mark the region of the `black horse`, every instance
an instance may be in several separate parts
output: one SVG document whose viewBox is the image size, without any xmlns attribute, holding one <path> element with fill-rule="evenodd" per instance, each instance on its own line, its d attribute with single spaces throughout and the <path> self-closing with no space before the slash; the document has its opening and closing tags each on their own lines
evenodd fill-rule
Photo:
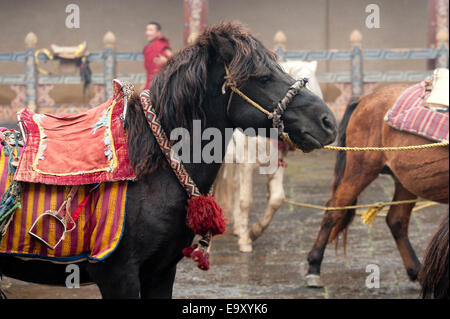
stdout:
<svg viewBox="0 0 450 319">
<path fill-rule="evenodd" d="M 177 263 L 183 258 L 182 249 L 191 245 L 194 235 L 185 223 L 187 195 L 164 158 L 144 116 L 139 98 L 136 94 L 130 101 L 126 119 L 128 134 L 130 158 L 138 180 L 129 184 L 127 196 L 126 218 L 123 236 L 115 252 L 103 262 L 93 263 L 83 262 L 79 263 L 82 282 L 91 282 L 98 284 L 103 298 L 171 298 Z M 164 130 L 168 132 L 177 127 L 192 129 L 192 120 L 202 119 L 203 128 L 218 128 L 222 133 L 222 150 L 227 144 L 225 128 L 271 128 L 272 122 L 268 117 L 235 94 L 229 104 L 230 90 L 222 94 L 225 73 L 224 64 L 228 65 L 231 79 L 241 91 L 271 112 L 295 80 L 281 70 L 273 54 L 239 24 L 223 23 L 209 28 L 199 36 L 196 43 L 180 51 L 154 79 L 151 86 L 153 104 L 161 120 Z M 336 134 L 336 122 L 333 114 L 323 100 L 306 89 L 301 89 L 289 105 L 283 116 L 286 131 L 297 146 L 305 151 L 319 148 L 334 141 Z M 13 257 L 2 255 L 0 259 L 0 269 L 7 276 L 30 282 L 59 285 L 64 285 L 66 277 L 65 266 L 41 261 L 24 261 Z M 184 165 L 202 193 L 207 193 L 214 181 L 221 164 L 217 163 L 207 164 L 202 162 Z"/>
<path fill-rule="evenodd" d="M 420 296 L 425 299 L 431 298 L 442 299 L 449 299 L 449 213 L 447 212 L 430 241 L 426 250 L 423 260 L 423 264 L 418 276 L 418 278 L 422 286 Z"/>
</svg>

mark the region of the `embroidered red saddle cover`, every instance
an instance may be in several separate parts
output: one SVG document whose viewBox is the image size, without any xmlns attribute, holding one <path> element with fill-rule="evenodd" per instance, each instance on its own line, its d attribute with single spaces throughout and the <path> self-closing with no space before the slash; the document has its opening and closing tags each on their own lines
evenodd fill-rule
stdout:
<svg viewBox="0 0 450 319">
<path fill-rule="evenodd" d="M 51 114 L 37 114 L 29 110 L 20 111 L 20 117 L 26 133 L 26 143 L 14 180 L 24 182 L 40 183 L 56 185 L 80 185 L 104 182 L 134 179 L 135 175 L 129 161 L 129 157 L 125 132 L 121 118 L 124 110 L 124 95 L 121 83 L 114 79 L 114 96 L 101 105 L 82 113 L 57 115 Z"/>
<path fill-rule="evenodd" d="M 384 119 L 388 124 L 394 128 L 421 136 L 436 141 L 449 141 L 449 117 L 448 113 L 443 113 L 423 106 L 430 93 L 425 89 L 430 82 L 426 80 L 410 87 L 403 92 L 397 99 L 392 108 L 388 110 Z"/>
</svg>

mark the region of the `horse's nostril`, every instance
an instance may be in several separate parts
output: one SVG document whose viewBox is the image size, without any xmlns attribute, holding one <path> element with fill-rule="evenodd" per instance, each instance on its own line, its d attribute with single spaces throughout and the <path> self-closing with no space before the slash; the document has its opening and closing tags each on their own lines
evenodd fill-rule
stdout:
<svg viewBox="0 0 450 319">
<path fill-rule="evenodd" d="M 329 119 L 327 115 L 324 115 L 322 119 L 322 123 L 324 128 L 329 130 L 333 131 L 335 130 L 335 126 L 331 120 Z"/>
</svg>

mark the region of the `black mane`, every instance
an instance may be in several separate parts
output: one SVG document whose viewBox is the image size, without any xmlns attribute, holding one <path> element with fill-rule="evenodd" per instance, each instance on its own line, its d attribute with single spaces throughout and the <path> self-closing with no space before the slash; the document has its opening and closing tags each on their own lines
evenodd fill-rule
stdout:
<svg viewBox="0 0 450 319">
<path fill-rule="evenodd" d="M 236 23 L 223 23 L 209 27 L 199 36 L 195 43 L 182 50 L 169 60 L 167 65 L 154 77 L 150 87 L 153 105 L 167 134 L 176 127 L 183 127 L 191 130 L 193 120 L 199 119 L 203 122 L 205 117 L 204 104 L 207 93 L 208 73 L 208 67 L 214 62 L 221 59 L 214 44 L 214 40 L 218 36 L 228 39 L 234 48 L 234 54 L 231 61 L 220 61 L 227 64 L 232 78 L 237 87 L 243 85 L 250 76 L 258 74 L 258 70 L 269 61 L 276 61 L 276 55 L 268 50 L 241 25 Z M 165 160 L 147 124 L 139 98 L 136 96 L 131 99 L 126 121 L 126 126 L 128 130 L 128 144 L 131 163 L 138 178 L 153 171 L 158 167 L 165 164 Z"/>
</svg>

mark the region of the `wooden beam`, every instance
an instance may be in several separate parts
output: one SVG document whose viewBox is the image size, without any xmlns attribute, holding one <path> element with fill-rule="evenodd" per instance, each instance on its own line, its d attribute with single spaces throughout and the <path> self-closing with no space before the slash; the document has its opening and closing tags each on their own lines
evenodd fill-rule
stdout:
<svg viewBox="0 0 450 319">
<path fill-rule="evenodd" d="M 183 31 L 184 44 L 185 46 L 194 41 L 197 35 L 201 33 L 208 25 L 208 0 L 184 0 L 184 33 Z"/>
</svg>

